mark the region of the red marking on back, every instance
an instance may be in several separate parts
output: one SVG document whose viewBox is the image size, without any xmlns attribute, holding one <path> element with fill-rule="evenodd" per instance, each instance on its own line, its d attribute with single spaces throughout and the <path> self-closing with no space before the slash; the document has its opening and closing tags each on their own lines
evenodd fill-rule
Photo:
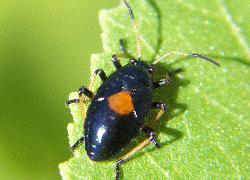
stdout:
<svg viewBox="0 0 250 180">
<path fill-rule="evenodd" d="M 120 115 L 127 115 L 134 111 L 134 107 L 131 96 L 130 97 L 131 92 L 127 91 L 122 91 L 108 97 L 108 103 L 110 108 L 114 111 Z"/>
</svg>

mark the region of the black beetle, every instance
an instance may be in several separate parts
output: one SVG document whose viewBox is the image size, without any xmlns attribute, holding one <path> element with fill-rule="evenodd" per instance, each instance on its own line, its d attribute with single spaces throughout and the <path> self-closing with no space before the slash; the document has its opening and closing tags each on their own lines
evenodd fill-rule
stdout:
<svg viewBox="0 0 250 180">
<path fill-rule="evenodd" d="M 170 78 L 163 79 L 159 81 L 153 81 L 154 65 L 158 63 L 161 59 L 173 54 L 196 57 L 206 60 L 218 66 L 220 65 L 213 60 L 205 56 L 195 53 L 191 53 L 173 52 L 167 53 L 153 62 L 153 64 L 149 64 L 145 61 L 141 60 L 140 55 L 140 38 L 134 18 L 133 12 L 130 6 L 126 0 L 124 2 L 129 11 L 133 26 L 136 32 L 138 55 L 137 59 L 131 57 L 131 63 L 122 67 L 116 54 L 112 56 L 112 60 L 115 67 L 116 71 L 108 77 L 103 70 L 99 69 L 95 70 L 94 77 L 98 74 L 103 82 L 98 89 L 95 96 L 87 87 L 80 87 L 79 92 L 79 99 L 68 100 L 66 103 L 68 105 L 72 103 L 83 103 L 84 99 L 81 97 L 84 95 L 91 99 L 91 103 L 87 111 L 84 126 L 84 137 L 81 137 L 71 148 L 73 151 L 81 142 L 85 141 L 85 148 L 90 159 L 94 161 L 101 161 L 111 159 L 116 155 L 137 136 L 140 131 L 144 131 L 148 137 L 145 140 L 117 161 L 116 166 L 116 179 L 119 179 L 119 166 L 135 153 L 147 145 L 152 142 L 159 149 L 159 145 L 155 138 L 155 134 L 153 130 L 152 124 L 148 125 L 144 124 L 144 119 L 147 115 L 150 109 L 161 109 L 154 121 L 158 120 L 166 110 L 166 104 L 163 102 L 152 102 L 152 93 L 155 88 L 161 87 L 170 84 Z M 121 56 L 126 56 L 122 39 L 120 42 L 122 54 Z M 93 77 L 91 84 L 93 84 L 94 79 Z"/>
</svg>

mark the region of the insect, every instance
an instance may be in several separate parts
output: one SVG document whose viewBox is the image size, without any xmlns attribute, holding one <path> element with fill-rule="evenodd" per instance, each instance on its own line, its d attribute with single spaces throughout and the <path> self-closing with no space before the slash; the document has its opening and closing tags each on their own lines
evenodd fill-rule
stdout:
<svg viewBox="0 0 250 180">
<path fill-rule="evenodd" d="M 140 36 L 134 16 L 133 10 L 127 1 L 125 0 L 124 1 L 129 13 L 137 42 L 137 50 L 138 58 L 131 58 L 130 63 L 124 66 L 121 65 L 118 58 L 126 56 L 123 40 L 120 40 L 121 51 L 122 51 L 121 55 L 112 55 L 112 62 L 116 69 L 116 71 L 108 77 L 102 69 L 97 69 L 91 79 L 90 85 L 89 89 L 83 86 L 79 88 L 79 98 L 70 100 L 66 102 L 67 105 L 79 102 L 83 113 L 83 103 L 89 98 L 91 102 L 86 114 L 86 117 L 84 123 L 84 136 L 79 139 L 70 149 L 73 150 L 84 141 L 87 154 L 92 161 L 102 161 L 110 159 L 114 157 L 136 137 L 140 131 L 144 131 L 146 138 L 141 143 L 119 159 L 116 163 L 115 176 L 118 180 L 120 176 L 120 166 L 125 162 L 133 155 L 140 150 L 151 143 L 153 143 L 158 149 L 160 146 L 156 139 L 153 126 L 160 118 L 166 110 L 166 104 L 163 102 L 156 102 L 152 100 L 152 94 L 154 89 L 165 86 L 170 84 L 170 78 L 162 79 L 158 81 L 153 80 L 155 65 L 163 59 L 173 54 L 185 56 L 196 57 L 202 59 L 219 66 L 219 64 L 213 60 L 205 56 L 195 53 L 172 52 L 164 54 L 163 56 L 155 60 L 150 64 L 141 59 L 141 53 Z M 151 109 L 160 109 L 154 120 L 148 124 L 143 121 Z M 98 75 L 102 81 L 102 83 L 95 94 L 91 91 L 94 81 Z"/>
</svg>

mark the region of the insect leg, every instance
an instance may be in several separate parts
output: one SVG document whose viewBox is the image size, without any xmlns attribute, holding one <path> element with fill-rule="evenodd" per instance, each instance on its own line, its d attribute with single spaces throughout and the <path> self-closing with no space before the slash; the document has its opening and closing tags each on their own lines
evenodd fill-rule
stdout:
<svg viewBox="0 0 250 180">
<path fill-rule="evenodd" d="M 84 106 L 83 102 L 84 104 L 84 100 L 82 96 L 83 95 L 84 95 L 89 98 L 92 99 L 93 99 L 94 95 L 90 90 L 83 86 L 79 88 L 79 99 L 70 100 L 66 103 L 69 104 L 69 102 L 75 101 L 80 103 L 81 112 L 82 116 L 82 119 L 85 120 L 85 115 Z M 84 137 L 82 137 L 76 141 L 73 146 L 70 147 L 71 151 L 74 151 L 75 148 L 84 141 Z"/>
<path fill-rule="evenodd" d="M 156 121 L 158 121 L 160 118 L 164 113 L 165 111 L 166 113 L 166 103 L 162 102 L 152 102 L 151 107 L 153 109 L 161 109 L 158 113 L 155 119 L 150 123 L 149 127 L 153 127 Z"/>
<path fill-rule="evenodd" d="M 84 141 L 84 137 L 82 137 L 76 141 L 71 147 L 71 149 L 70 147 L 71 151 L 73 151 L 77 148 L 75 147 L 79 147 L 77 146 L 82 143 Z"/>
<path fill-rule="evenodd" d="M 83 97 L 81 96 L 84 95 L 91 99 L 93 99 L 94 96 L 93 92 L 92 92 L 87 88 L 83 86 L 82 85 L 79 89 L 79 97 Z"/>
<path fill-rule="evenodd" d="M 131 57 L 127 52 L 125 48 L 124 39 L 120 39 L 119 41 L 120 47 L 121 54 L 120 52 L 120 54 L 116 54 L 112 55 L 112 61 L 114 65 L 117 70 L 121 68 L 122 68 L 122 64 L 121 66 L 119 59 L 117 58 L 131 58 Z"/>
<path fill-rule="evenodd" d="M 71 99 L 73 100 L 69 100 L 64 103 L 67 105 L 74 103 L 79 103 L 79 99 Z"/>
<path fill-rule="evenodd" d="M 167 74 L 165 79 L 162 79 L 158 81 L 154 82 L 153 83 L 153 88 L 157 88 L 168 85 L 171 83 L 171 77 L 172 77 L 176 74 L 181 72 L 184 70 L 181 68 L 177 68 L 179 69 L 176 69 L 172 71 L 171 71 Z"/>
<path fill-rule="evenodd" d="M 156 135 L 151 127 L 153 126 L 153 123 L 148 126 L 144 126 L 143 129 L 147 136 L 149 136 L 150 137 L 146 139 L 137 146 L 130 151 L 125 155 L 117 161 L 116 166 L 116 180 L 118 180 L 120 176 L 120 165 L 124 163 L 127 160 L 133 155 L 140 150 L 146 146 L 150 143 L 152 143 L 158 148 L 160 147 L 158 142 L 155 139 Z M 166 104 L 162 102 L 153 102 L 151 106 L 152 109 L 161 109 L 154 121 L 154 122 L 158 120 L 166 110 Z"/>
<path fill-rule="evenodd" d="M 118 70 L 122 68 L 122 66 L 119 61 L 117 57 L 117 55 L 113 55 L 112 57 L 112 61 L 116 69 Z"/>
<path fill-rule="evenodd" d="M 142 129 L 146 134 L 148 137 L 151 137 L 150 141 L 158 148 L 160 148 L 160 147 L 159 143 L 155 140 L 156 134 L 154 133 L 152 128 L 148 126 L 144 126 Z"/>
<path fill-rule="evenodd" d="M 79 103 L 80 102 L 80 98 L 81 98 L 83 94 L 91 99 L 95 96 L 94 95 L 91 91 L 86 88 L 86 87 L 83 86 L 79 88 L 79 99 L 73 99 L 66 102 L 66 106 L 67 105 L 74 103 Z"/>
<path fill-rule="evenodd" d="M 153 83 L 153 88 L 157 88 L 168 85 L 168 83 L 169 85 L 171 81 L 169 77 L 164 78 L 166 79 L 162 79 L 158 81 L 154 82 Z"/>
<path fill-rule="evenodd" d="M 120 176 L 120 165 L 124 163 L 126 161 L 133 155 L 143 148 L 150 144 L 150 143 L 154 143 L 155 145 L 155 141 L 157 143 L 155 140 L 155 134 L 153 133 L 151 133 L 149 138 L 146 139 L 137 146 L 130 151 L 121 158 L 116 162 L 116 180 L 118 180 Z"/>
<path fill-rule="evenodd" d="M 100 79 L 104 82 L 107 78 L 106 74 L 105 73 L 102 69 L 96 69 L 92 76 L 91 75 L 89 87 L 88 89 L 91 91 L 96 80 L 96 76 L 99 75 Z M 85 98 L 84 100 L 86 100 Z"/>
<path fill-rule="evenodd" d="M 120 39 L 119 41 L 121 54 L 125 56 L 126 54 L 125 46 L 124 41 L 124 39 Z"/>
<path fill-rule="evenodd" d="M 107 78 L 106 74 L 105 73 L 102 69 L 99 69 L 95 70 L 94 74 L 99 75 L 100 79 L 104 82 Z"/>
<path fill-rule="evenodd" d="M 83 94 L 84 95 L 89 98 L 92 99 L 94 98 L 94 94 L 88 89 L 85 87 L 83 86 L 79 88 L 79 99 L 75 99 L 67 101 L 66 104 L 67 105 L 74 103 L 80 103 L 80 107 L 83 121 L 85 118 L 85 114 L 86 116 L 84 109 L 84 102 L 86 102 L 86 99 L 83 98 Z"/>
<path fill-rule="evenodd" d="M 157 64 L 158 62 L 167 57 L 173 55 L 180 55 L 186 57 L 196 57 L 207 61 L 217 66 L 219 66 L 221 65 L 212 59 L 206 56 L 200 55 L 202 54 L 192 53 L 176 52 L 169 52 L 160 57 L 156 59 L 153 63 L 153 65 Z"/>
</svg>

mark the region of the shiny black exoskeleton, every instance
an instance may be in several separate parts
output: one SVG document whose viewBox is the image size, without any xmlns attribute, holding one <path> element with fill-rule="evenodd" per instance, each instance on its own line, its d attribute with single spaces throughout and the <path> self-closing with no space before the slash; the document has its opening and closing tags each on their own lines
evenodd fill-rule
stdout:
<svg viewBox="0 0 250 180">
<path fill-rule="evenodd" d="M 195 53 L 189 53 L 177 52 L 167 53 L 153 62 L 153 64 L 149 64 L 145 61 L 140 60 L 140 35 L 136 34 L 138 54 L 139 58 L 137 60 L 131 57 L 131 63 L 128 64 L 122 67 L 116 55 L 112 55 L 112 60 L 116 70 L 113 74 L 107 77 L 104 71 L 100 69 L 95 70 L 95 75 L 99 75 L 99 76 L 103 82 L 95 94 L 85 87 L 80 87 L 79 92 L 79 99 L 75 99 L 67 101 L 68 105 L 72 103 L 83 103 L 84 101 L 82 94 L 91 99 L 91 103 L 87 111 L 84 126 L 84 136 L 79 139 L 71 148 L 73 151 L 81 142 L 85 141 L 85 148 L 90 159 L 97 161 L 109 160 L 122 151 L 137 135 L 142 129 L 148 137 L 137 146 L 122 157 L 116 162 L 116 179 L 119 179 L 120 174 L 119 171 L 120 165 L 128 159 L 134 154 L 150 143 L 152 143 L 159 149 L 159 143 L 155 140 L 156 135 L 153 131 L 153 123 L 149 124 L 145 124 L 144 120 L 151 109 L 158 109 L 160 110 L 153 122 L 157 121 L 166 110 L 166 104 L 163 102 L 152 102 L 152 95 L 153 89 L 167 85 L 170 83 L 169 77 L 154 82 L 153 79 L 154 65 L 167 56 L 175 54 L 184 56 L 197 57 L 219 66 L 219 64 L 213 60 L 205 56 Z M 139 32 L 137 30 L 133 12 L 129 4 L 124 0 L 124 2 L 127 7 L 136 32 Z M 123 44 L 123 41 L 120 41 L 122 53 L 122 56 L 126 56 Z M 90 83 L 93 84 L 94 80 Z"/>
<path fill-rule="evenodd" d="M 118 153 L 136 136 L 143 125 L 144 118 L 148 113 L 151 108 L 153 83 L 151 68 L 145 61 L 140 61 L 133 64 L 129 64 L 119 69 L 108 78 L 103 83 L 99 88 L 87 111 L 87 115 L 84 126 L 85 148 L 90 158 L 95 161 L 99 161 L 109 159 Z M 125 115 L 120 114 L 111 109 L 108 100 L 110 96 L 120 93 L 121 92 L 130 92 L 133 105 L 133 111 Z M 126 98 L 122 96 L 117 96 L 117 98 Z M 120 108 L 126 108 L 125 106 Z"/>
<path fill-rule="evenodd" d="M 142 129 L 148 135 L 147 140 L 142 143 L 126 155 L 117 161 L 116 170 L 116 177 L 118 180 L 119 174 L 119 165 L 129 158 L 132 155 L 151 142 L 159 147 L 158 143 L 155 139 L 155 135 L 152 128 L 144 124 L 144 119 L 150 110 L 151 109 L 161 109 L 158 119 L 166 109 L 166 105 L 162 102 L 152 102 L 152 93 L 153 89 L 166 85 L 170 82 L 168 79 L 163 79 L 159 81 L 153 82 L 153 77 L 154 67 L 146 62 L 146 61 L 131 59 L 131 63 L 123 67 L 118 60 L 116 55 L 113 55 L 112 60 L 116 70 L 113 74 L 107 77 L 103 70 L 99 69 L 95 70 L 95 74 L 100 76 L 103 83 L 98 89 L 95 96 L 89 89 L 82 87 L 79 90 L 79 99 L 68 100 L 67 104 L 75 103 L 79 103 L 83 94 L 91 99 L 91 103 L 87 111 L 84 126 L 84 137 L 80 138 L 71 148 L 73 150 L 83 141 L 85 141 L 85 148 L 90 159 L 97 161 L 102 161 L 112 158 L 117 154 L 133 140 Z M 123 44 L 121 40 L 121 47 Z"/>
</svg>

